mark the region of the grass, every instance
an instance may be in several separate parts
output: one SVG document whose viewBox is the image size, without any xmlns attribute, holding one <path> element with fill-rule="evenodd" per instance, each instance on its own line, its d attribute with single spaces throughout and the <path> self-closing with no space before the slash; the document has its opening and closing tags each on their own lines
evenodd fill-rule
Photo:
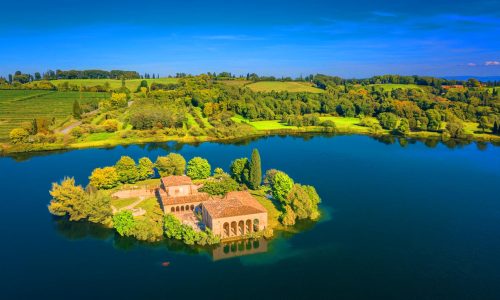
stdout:
<svg viewBox="0 0 500 300">
<path fill-rule="evenodd" d="M 252 81 L 245 80 L 241 80 L 237 79 L 238 80 L 219 80 L 218 82 L 231 86 L 242 87 L 246 85 L 251 83 Z"/>
<path fill-rule="evenodd" d="M 256 92 L 266 92 L 277 91 L 298 92 L 321 93 L 325 91 L 315 87 L 310 83 L 302 82 L 289 82 L 271 81 L 267 82 L 263 80 L 262 82 L 258 82 L 246 85 L 247 87 Z"/>
<path fill-rule="evenodd" d="M 246 119 L 239 115 L 237 115 L 232 118 L 233 121 L 240 123 L 246 123 L 252 126 L 256 129 L 261 131 L 284 130 L 297 130 L 304 131 L 304 130 L 312 127 L 312 126 L 300 128 L 296 126 L 290 126 L 278 120 L 254 121 L 250 121 Z M 342 132 L 365 133 L 369 133 L 369 128 L 359 125 L 360 121 L 359 118 L 340 117 L 328 116 L 323 116 L 319 118 L 321 121 L 332 120 L 336 125 L 337 131 Z M 372 118 L 377 122 L 375 118 Z"/>
<path fill-rule="evenodd" d="M 71 113 L 74 100 L 79 100 L 81 104 L 92 102 L 96 103 L 103 99 L 108 97 L 108 93 L 72 92 L 38 91 L 34 90 L 0 90 L 0 140 L 7 141 L 10 132 L 13 128 L 18 127 L 24 122 L 29 122 L 34 118 L 39 118 L 43 117 L 51 119 L 55 117 L 57 123 L 68 117 Z"/>
<path fill-rule="evenodd" d="M 79 86 L 81 85 L 85 86 L 89 86 L 104 85 L 107 81 L 112 89 L 120 88 L 122 84 L 122 81 L 118 79 L 63 79 L 59 80 L 51 80 L 52 83 L 57 86 L 57 85 L 68 81 L 70 85 L 75 85 Z M 142 80 L 146 80 L 150 86 L 152 82 L 164 84 L 177 83 L 179 79 L 173 78 L 159 78 L 157 79 L 130 79 L 125 81 L 125 85 L 129 90 L 134 91 L 136 90 Z"/>
<path fill-rule="evenodd" d="M 297 228 L 293 226 L 285 226 L 281 224 L 279 220 L 281 213 L 279 209 L 280 205 L 273 200 L 266 197 L 266 192 L 264 188 L 259 190 L 250 190 L 250 192 L 260 204 L 264 206 L 267 211 L 268 215 L 268 227 L 276 231 L 297 232 Z"/>
<path fill-rule="evenodd" d="M 115 207 L 118 210 L 125 207 L 130 205 L 139 200 L 139 198 L 137 197 L 132 197 L 134 198 L 116 199 L 111 199 L 111 205 Z"/>
</svg>

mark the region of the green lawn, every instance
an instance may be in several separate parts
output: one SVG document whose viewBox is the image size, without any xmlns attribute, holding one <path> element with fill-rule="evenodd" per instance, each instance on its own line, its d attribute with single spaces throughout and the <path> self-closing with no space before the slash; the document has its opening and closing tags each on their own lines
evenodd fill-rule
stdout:
<svg viewBox="0 0 500 300">
<path fill-rule="evenodd" d="M 312 84 L 304 82 L 288 82 L 270 81 L 268 82 L 264 81 L 262 82 L 258 82 L 246 85 L 247 87 L 256 92 L 265 92 L 278 91 L 299 92 L 322 93 L 324 92 L 324 90 L 314 87 Z"/>
<path fill-rule="evenodd" d="M 0 90 L 0 140 L 8 140 L 8 136 L 10 131 L 24 122 L 29 122 L 34 118 L 44 117 L 49 118 L 55 117 L 57 122 L 66 118 L 72 113 L 72 106 L 75 99 L 79 100 L 80 103 L 97 102 L 108 97 L 108 93 L 72 92 L 43 91 L 33 90 Z"/>
<path fill-rule="evenodd" d="M 68 81 L 70 85 L 75 85 L 79 86 L 81 85 L 85 86 L 89 86 L 104 85 L 106 81 L 109 83 L 111 88 L 114 89 L 121 87 L 123 81 L 115 79 L 63 79 L 59 80 L 51 80 L 52 83 L 57 86 L 57 85 Z M 142 80 L 146 80 L 150 86 L 152 82 L 165 84 L 172 83 L 177 83 L 179 79 L 173 78 L 159 78 L 157 79 L 130 79 L 125 81 L 126 87 L 132 91 L 136 90 Z"/>
</svg>

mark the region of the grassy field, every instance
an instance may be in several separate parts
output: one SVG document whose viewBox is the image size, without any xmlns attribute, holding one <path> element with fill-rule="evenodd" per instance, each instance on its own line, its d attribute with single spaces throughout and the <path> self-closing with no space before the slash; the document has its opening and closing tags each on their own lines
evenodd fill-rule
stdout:
<svg viewBox="0 0 500 300">
<path fill-rule="evenodd" d="M 219 80 L 218 82 L 231 86 L 243 87 L 244 85 L 249 84 L 253 81 L 243 80 Z"/>
<path fill-rule="evenodd" d="M 419 86 L 414 84 L 372 84 L 368 86 L 371 86 L 380 87 L 384 90 L 389 91 L 400 88 L 403 89 L 417 89 L 421 90 L 423 89 Z"/>
<path fill-rule="evenodd" d="M 60 80 L 51 80 L 52 83 L 57 86 L 57 85 L 68 81 L 70 85 L 77 85 L 90 86 L 103 85 L 107 82 L 109 83 L 111 88 L 114 89 L 121 87 L 122 83 L 121 80 L 113 79 L 73 79 L 69 80 L 64 79 Z M 173 78 L 161 78 L 157 79 L 145 79 L 149 86 L 152 82 L 166 84 L 173 83 L 177 83 L 179 79 Z M 143 79 L 130 79 L 125 81 L 126 87 L 132 91 L 135 91 Z"/>
<path fill-rule="evenodd" d="M 34 118 L 45 117 L 50 118 L 55 117 L 57 122 L 67 117 L 71 114 L 74 100 L 77 99 L 82 103 L 97 102 L 109 96 L 107 93 L 91 93 L 42 91 L 28 90 L 0 90 L 0 140 L 7 140 L 9 133 L 13 128 L 17 127 L 23 122 L 31 121 Z"/>
<path fill-rule="evenodd" d="M 248 87 L 252 90 L 256 92 L 265 92 L 278 91 L 299 92 L 321 93 L 325 91 L 323 90 L 312 86 L 312 84 L 304 82 L 288 82 L 270 81 L 268 82 L 264 81 L 262 82 L 258 82 L 246 85 Z"/>
<path fill-rule="evenodd" d="M 321 122 L 322 121 L 330 120 L 334 122 L 338 131 L 341 132 L 368 133 L 369 129 L 366 127 L 359 125 L 360 119 L 358 118 L 337 117 L 331 116 L 324 116 L 320 117 Z M 296 130 L 301 128 L 294 126 L 290 126 L 278 120 L 254 121 L 249 121 L 241 116 L 237 115 L 232 118 L 235 122 L 246 123 L 252 126 L 258 130 L 264 131 L 281 130 Z M 374 121 L 377 122 L 375 118 L 374 117 Z"/>
</svg>

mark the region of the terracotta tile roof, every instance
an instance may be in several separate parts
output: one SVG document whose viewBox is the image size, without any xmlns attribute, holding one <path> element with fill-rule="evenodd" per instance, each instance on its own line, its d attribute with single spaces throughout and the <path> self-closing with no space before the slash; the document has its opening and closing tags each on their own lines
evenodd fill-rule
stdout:
<svg viewBox="0 0 500 300">
<path fill-rule="evenodd" d="M 194 193 L 190 195 L 183 196 L 169 197 L 165 192 L 161 191 L 159 193 L 163 206 L 172 205 L 182 204 L 193 203 L 197 203 L 209 200 L 209 194 L 200 192 L 198 193 Z"/>
<path fill-rule="evenodd" d="M 179 186 L 184 185 L 191 185 L 192 183 L 192 181 L 190 177 L 184 175 L 180 176 L 174 175 L 170 175 L 172 176 L 162 177 L 161 180 L 162 182 L 165 187 Z"/>
<path fill-rule="evenodd" d="M 211 198 L 213 199 L 202 203 L 203 206 L 211 217 L 214 219 L 219 218 L 248 215 L 262 213 L 266 213 L 267 211 L 249 192 L 245 191 L 239 191 L 235 192 L 230 192 L 222 198 Z"/>
</svg>

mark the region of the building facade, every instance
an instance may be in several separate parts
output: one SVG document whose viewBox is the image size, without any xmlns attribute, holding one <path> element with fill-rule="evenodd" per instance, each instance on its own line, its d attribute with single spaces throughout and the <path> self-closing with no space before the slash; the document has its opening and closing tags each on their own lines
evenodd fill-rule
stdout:
<svg viewBox="0 0 500 300">
<path fill-rule="evenodd" d="M 224 197 L 215 197 L 203 192 L 197 190 L 202 187 L 194 184 L 189 176 L 168 176 L 161 179 L 160 188 L 157 189 L 156 193 L 165 214 L 172 213 L 178 216 L 182 221 L 192 215 L 197 211 L 201 212 L 202 218 L 201 222 L 204 226 L 210 228 L 213 234 L 225 239 L 233 238 L 264 230 L 267 226 L 268 222 L 268 217 L 267 210 L 247 191 L 236 191 L 227 193 Z M 198 222 L 190 222 L 194 225 Z"/>
</svg>

